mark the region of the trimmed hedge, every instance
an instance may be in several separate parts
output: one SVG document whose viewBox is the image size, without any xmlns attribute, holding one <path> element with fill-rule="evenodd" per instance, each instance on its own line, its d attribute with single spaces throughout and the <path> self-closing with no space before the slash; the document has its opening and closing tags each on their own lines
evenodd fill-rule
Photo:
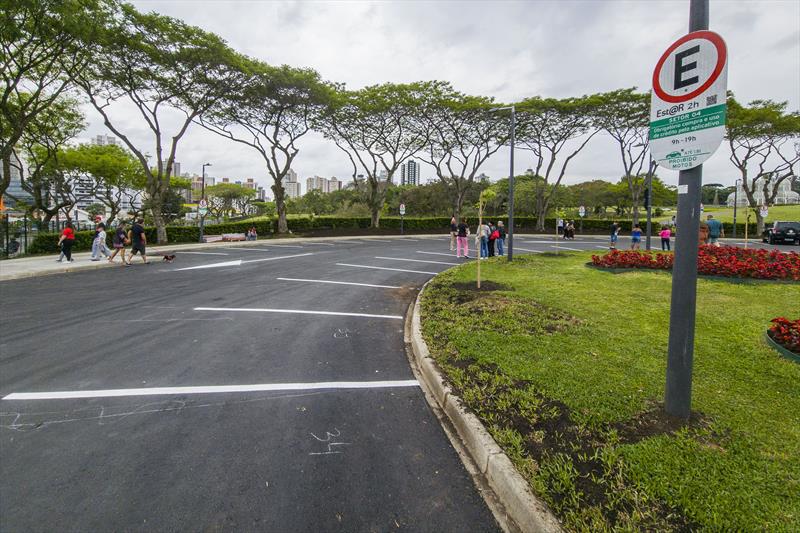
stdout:
<svg viewBox="0 0 800 533">
<path fill-rule="evenodd" d="M 370 217 L 309 216 L 288 218 L 287 223 L 291 233 L 298 233 L 325 230 L 369 229 L 371 221 Z M 226 233 L 244 233 L 254 225 L 260 237 L 277 233 L 277 219 L 265 220 L 235 222 L 207 225 L 203 228 L 205 235 L 220 235 Z M 418 231 L 449 232 L 450 217 L 407 217 L 403 219 L 404 231 Z M 58 253 L 58 233 L 38 233 L 29 247 L 29 254 L 51 254 Z M 172 244 L 199 242 L 199 228 L 195 226 L 167 226 L 167 240 Z M 612 221 L 604 219 L 583 219 L 583 233 L 605 234 L 609 232 Z M 77 231 L 73 251 L 90 251 L 94 231 Z M 535 227 L 535 217 L 521 216 L 515 218 L 515 230 L 520 231 L 533 231 Z M 380 218 L 380 228 L 400 231 L 401 218 L 392 216 Z M 556 218 L 547 218 L 545 222 L 546 231 L 555 233 Z M 147 227 L 146 234 L 149 244 L 157 241 L 155 228 Z M 501 219 L 507 227 L 508 221 L 506 216 L 485 215 L 484 219 L 496 222 Z M 618 221 L 623 232 L 629 232 L 632 228 L 632 221 Z M 723 223 L 726 236 L 731 236 L 733 225 L 729 223 Z M 753 238 L 761 238 L 756 233 L 756 225 L 751 223 L 749 231 Z M 737 224 L 737 236 L 744 237 L 744 224 Z M 653 221 L 653 234 L 657 233 L 661 223 Z M 469 217 L 469 222 L 472 227 L 477 224 L 477 217 Z M 576 228 L 580 228 L 580 219 L 575 219 Z M 109 230 L 109 242 L 113 230 Z"/>
</svg>

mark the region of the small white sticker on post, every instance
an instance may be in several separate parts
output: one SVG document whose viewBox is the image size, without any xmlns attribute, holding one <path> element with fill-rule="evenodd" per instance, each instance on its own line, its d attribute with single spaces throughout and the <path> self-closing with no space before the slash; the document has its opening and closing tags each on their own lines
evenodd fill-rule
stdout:
<svg viewBox="0 0 800 533">
<path fill-rule="evenodd" d="M 684 194 L 688 193 L 688 185 L 684 184 L 685 185 L 678 185 L 677 190 L 678 194 Z"/>
</svg>

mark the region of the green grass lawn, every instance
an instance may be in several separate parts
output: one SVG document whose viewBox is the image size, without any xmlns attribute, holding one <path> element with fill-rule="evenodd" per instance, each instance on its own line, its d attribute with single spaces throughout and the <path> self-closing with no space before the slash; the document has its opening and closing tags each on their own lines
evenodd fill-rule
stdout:
<svg viewBox="0 0 800 533">
<path fill-rule="evenodd" d="M 423 334 L 434 355 L 469 408 L 475 411 L 537 492 L 544 497 L 569 530 L 667 530 L 706 529 L 724 531 L 800 531 L 800 365 L 783 359 L 765 343 L 764 334 L 774 316 L 800 316 L 800 285 L 754 281 L 739 283 L 708 279 L 699 280 L 693 392 L 693 415 L 688 424 L 664 416 L 662 407 L 669 319 L 671 276 L 668 272 L 637 271 L 615 274 L 586 267 L 589 253 L 521 256 L 511 265 L 499 258 L 481 263 L 484 280 L 504 285 L 493 290 L 474 292 L 475 262 L 441 273 L 426 289 L 422 302 Z"/>
<path fill-rule="evenodd" d="M 800 221 L 800 205 L 780 205 L 768 207 L 768 215 L 766 219 L 767 223 L 775 221 Z M 713 214 L 713 216 L 723 222 L 733 222 L 733 207 L 722 207 L 704 206 L 705 214 Z M 744 208 L 737 208 L 737 222 L 744 223 L 746 215 Z M 751 208 L 751 217 L 750 219 L 753 224 L 757 218 Z"/>
</svg>

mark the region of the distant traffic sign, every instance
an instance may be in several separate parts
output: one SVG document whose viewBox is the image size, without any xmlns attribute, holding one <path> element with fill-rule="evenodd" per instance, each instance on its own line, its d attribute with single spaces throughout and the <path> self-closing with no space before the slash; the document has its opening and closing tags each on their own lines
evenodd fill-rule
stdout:
<svg viewBox="0 0 800 533">
<path fill-rule="evenodd" d="M 203 217 L 207 215 L 208 209 L 208 203 L 206 199 L 201 199 L 198 204 L 198 212 L 199 216 Z"/>
<path fill-rule="evenodd" d="M 768 215 L 768 208 L 766 205 L 762 205 L 760 208 L 760 215 L 762 218 L 766 218 Z"/>
<path fill-rule="evenodd" d="M 580 217 L 584 217 L 586 212 L 585 207 L 586 206 L 581 205 L 579 208 L 579 215 Z"/>
<path fill-rule="evenodd" d="M 717 33 L 704 30 L 690 33 L 675 41 L 662 55 L 653 72 L 650 123 L 650 146 L 653 158 L 661 167 L 672 170 L 686 170 L 699 166 L 715 152 L 725 135 L 727 83 L 727 49 L 724 41 Z"/>
<path fill-rule="evenodd" d="M 401 216 L 405 215 L 405 210 L 406 212 L 405 205 L 406 204 L 401 203 L 399 207 L 399 211 Z"/>
</svg>

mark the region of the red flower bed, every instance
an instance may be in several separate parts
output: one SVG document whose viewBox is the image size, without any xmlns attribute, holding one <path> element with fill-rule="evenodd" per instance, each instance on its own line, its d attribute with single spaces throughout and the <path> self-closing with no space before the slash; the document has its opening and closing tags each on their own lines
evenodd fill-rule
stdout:
<svg viewBox="0 0 800 533">
<path fill-rule="evenodd" d="M 787 280 L 800 281 L 800 256 L 795 251 L 787 254 L 776 250 L 752 249 L 725 246 L 721 247 L 703 245 L 699 247 L 698 262 L 698 274 L 730 277 Z M 592 262 L 595 266 L 607 268 L 631 268 L 672 269 L 674 254 L 657 253 L 642 251 L 623 251 L 613 250 L 602 256 L 592 255 Z"/>
<path fill-rule="evenodd" d="M 800 355 L 800 319 L 791 321 L 783 317 L 779 317 L 771 320 L 773 325 L 768 331 L 769 336 L 776 342 L 793 353 Z"/>
</svg>

